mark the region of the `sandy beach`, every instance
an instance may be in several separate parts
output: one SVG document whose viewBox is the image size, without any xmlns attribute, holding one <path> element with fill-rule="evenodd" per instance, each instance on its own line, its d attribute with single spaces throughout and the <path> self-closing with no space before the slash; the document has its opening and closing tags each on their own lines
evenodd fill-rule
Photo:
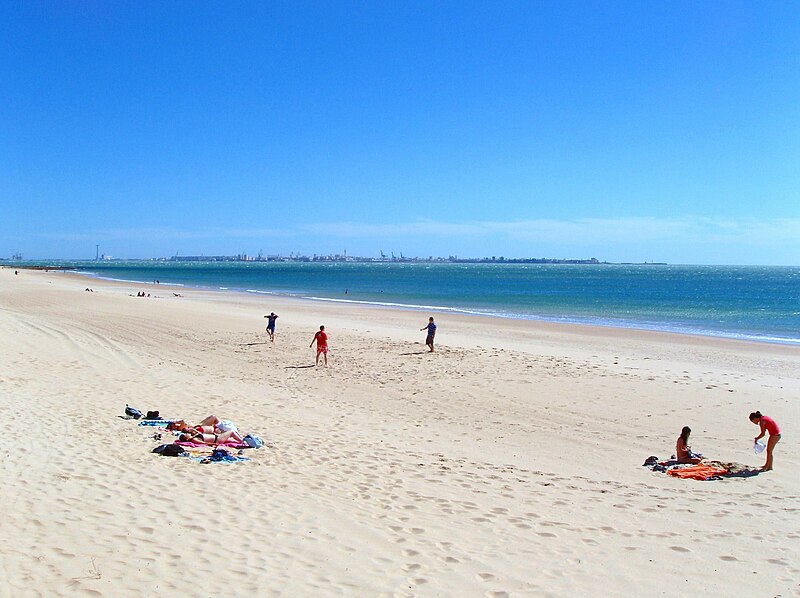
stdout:
<svg viewBox="0 0 800 598">
<path fill-rule="evenodd" d="M 94 280 L 65 273 L 0 268 L 0 411 L 7 427 L 0 496 L 4 509 L 0 571 L 2 596 L 559 596 L 800 596 L 800 454 L 794 432 L 800 424 L 800 348 L 661 333 L 438 314 L 437 353 L 427 353 L 421 331 L 431 313 Z M 126 404 L 195 422 L 212 412 L 269 441 L 248 463 L 211 464 L 154 455 L 153 430 L 120 418 Z M 777 419 L 784 435 L 775 452 L 775 470 L 755 477 L 704 482 L 674 479 L 641 466 L 647 456 L 670 457 L 682 425 L 692 426 L 692 448 L 711 458 L 760 467 L 764 458 L 751 450 L 758 429 L 746 416 L 757 409 Z M 330 335 L 330 366 L 315 368 L 311 339 L 321 323 Z M 268 343 L 263 315 L 279 313 L 275 344 Z"/>
</svg>

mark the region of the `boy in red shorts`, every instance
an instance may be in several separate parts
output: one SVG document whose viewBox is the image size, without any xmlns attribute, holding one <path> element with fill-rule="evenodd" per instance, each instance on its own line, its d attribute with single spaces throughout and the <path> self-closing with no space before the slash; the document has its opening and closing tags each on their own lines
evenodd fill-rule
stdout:
<svg viewBox="0 0 800 598">
<path fill-rule="evenodd" d="M 315 366 L 318 366 L 320 355 L 323 354 L 324 364 L 327 367 L 327 358 L 328 348 L 327 343 L 328 337 L 325 331 L 325 327 L 323 324 L 315 335 L 309 347 L 313 346 L 315 341 L 317 344 Z"/>
</svg>

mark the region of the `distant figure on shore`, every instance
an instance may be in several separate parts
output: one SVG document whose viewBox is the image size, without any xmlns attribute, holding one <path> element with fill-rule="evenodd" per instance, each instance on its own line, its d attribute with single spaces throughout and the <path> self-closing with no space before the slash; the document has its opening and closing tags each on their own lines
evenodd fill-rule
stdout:
<svg viewBox="0 0 800 598">
<path fill-rule="evenodd" d="M 702 460 L 702 456 L 693 453 L 688 443 L 691 430 L 688 426 L 684 426 L 680 435 L 677 440 L 676 447 L 676 459 L 678 463 L 691 464 L 699 464 Z"/>
<path fill-rule="evenodd" d="M 325 331 L 325 326 L 321 324 L 319 331 L 315 333 L 315 335 L 309 347 L 313 346 L 316 341 L 317 345 L 315 366 L 318 366 L 320 355 L 323 354 L 324 364 L 327 367 L 327 358 L 328 348 L 327 343 L 328 337 Z"/>
<path fill-rule="evenodd" d="M 268 334 L 271 342 L 274 342 L 274 338 L 275 332 L 276 321 L 279 316 L 273 312 L 268 315 L 263 316 L 268 319 L 268 323 L 266 327 L 266 331 Z"/>
<path fill-rule="evenodd" d="M 17 270 L 15 270 L 15 275 L 18 275 L 19 273 L 19 271 Z"/>
<path fill-rule="evenodd" d="M 422 331 L 427 330 L 426 344 L 429 348 L 429 352 L 434 352 L 434 339 L 436 332 L 437 327 L 435 323 L 433 317 L 429 317 L 429 323 L 419 330 Z"/>
<path fill-rule="evenodd" d="M 770 417 L 762 415 L 759 410 L 750 414 L 749 418 L 752 423 L 760 426 L 760 434 L 754 438 L 754 443 L 764 437 L 766 432 L 769 432 L 769 437 L 767 441 L 766 452 L 766 460 L 765 464 L 761 469 L 764 471 L 771 471 L 773 468 L 773 451 L 775 446 L 781 438 L 781 433 L 778 424 Z"/>
</svg>

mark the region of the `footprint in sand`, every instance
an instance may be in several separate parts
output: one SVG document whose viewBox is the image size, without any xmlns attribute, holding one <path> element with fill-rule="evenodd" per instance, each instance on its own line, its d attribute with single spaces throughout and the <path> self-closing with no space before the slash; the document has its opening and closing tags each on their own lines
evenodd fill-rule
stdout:
<svg viewBox="0 0 800 598">
<path fill-rule="evenodd" d="M 670 549 L 677 552 L 690 552 L 690 550 L 682 546 L 671 546 Z"/>
<path fill-rule="evenodd" d="M 772 564 L 785 566 L 788 565 L 787 561 L 786 561 L 782 559 L 772 558 L 767 560 L 768 563 Z"/>
</svg>

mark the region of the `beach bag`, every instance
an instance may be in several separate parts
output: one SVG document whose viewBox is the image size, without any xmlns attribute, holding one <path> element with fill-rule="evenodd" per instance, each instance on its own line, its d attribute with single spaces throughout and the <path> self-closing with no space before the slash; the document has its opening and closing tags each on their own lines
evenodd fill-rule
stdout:
<svg viewBox="0 0 800 598">
<path fill-rule="evenodd" d="M 260 448 L 264 445 L 262 439 L 258 437 L 251 434 L 248 434 L 243 438 L 243 442 L 251 448 Z"/>
<path fill-rule="evenodd" d="M 182 446 L 173 443 L 171 444 L 164 444 L 157 446 L 159 447 L 154 448 L 152 452 L 160 454 L 162 456 L 169 456 L 174 457 L 183 456 L 188 454 Z"/>
<path fill-rule="evenodd" d="M 126 404 L 125 409 L 125 414 L 135 419 L 140 419 L 144 417 L 142 413 L 137 409 Z"/>
<path fill-rule="evenodd" d="M 159 420 L 163 419 L 160 416 L 159 411 L 155 410 L 157 411 L 148 411 L 145 417 L 143 418 L 146 420 Z"/>
</svg>

